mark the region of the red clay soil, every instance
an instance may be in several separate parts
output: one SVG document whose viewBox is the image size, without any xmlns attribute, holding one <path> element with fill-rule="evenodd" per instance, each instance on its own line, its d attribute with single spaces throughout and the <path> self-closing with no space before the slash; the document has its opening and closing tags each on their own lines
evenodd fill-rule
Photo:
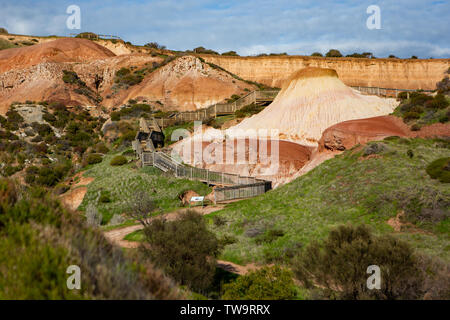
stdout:
<svg viewBox="0 0 450 320">
<path fill-rule="evenodd" d="M 381 140 L 389 136 L 410 137 L 439 137 L 450 136 L 450 124 L 444 124 L 438 123 L 422 127 L 420 131 L 411 131 L 408 125 L 405 124 L 401 118 L 393 116 L 381 116 L 371 118 L 346 121 L 335 125 L 325 130 L 319 143 L 319 151 L 323 151 L 326 149 L 334 151 L 340 151 L 348 149 L 357 144 L 364 144 L 370 141 Z"/>
<path fill-rule="evenodd" d="M 90 40 L 73 38 L 65 38 L 26 47 L 7 49 L 0 51 L 0 73 L 15 69 L 24 69 L 45 62 L 83 62 L 96 60 L 116 56 L 110 50 Z"/>
<path fill-rule="evenodd" d="M 218 143 L 202 142 L 204 167 L 214 171 L 218 171 L 244 175 L 248 175 L 244 172 L 255 170 L 261 174 L 252 174 L 252 176 L 271 176 L 276 179 L 291 175 L 301 169 L 311 158 L 313 148 L 287 141 L 278 141 L 278 165 L 276 172 L 272 172 L 270 168 L 273 163 L 272 144 L 270 139 L 264 144 L 267 149 L 267 159 L 264 159 L 260 153 L 261 151 L 260 141 L 245 139 L 244 157 L 242 160 L 243 155 L 239 155 L 238 148 L 239 143 L 242 143 L 243 139 L 234 139 L 234 149 L 233 153 L 234 159 L 233 163 L 227 165 L 227 148 L 229 151 L 233 143 L 231 139 L 227 139 L 226 142 Z M 213 160 L 217 150 L 220 150 L 221 146 L 223 151 L 223 161 L 219 163 L 206 164 L 205 157 L 209 155 Z M 191 143 L 191 163 L 193 163 L 194 155 L 194 147 Z M 254 160 L 255 154 L 249 150 L 256 150 L 256 164 Z M 249 161 L 250 155 L 252 155 L 252 161 Z"/>
</svg>

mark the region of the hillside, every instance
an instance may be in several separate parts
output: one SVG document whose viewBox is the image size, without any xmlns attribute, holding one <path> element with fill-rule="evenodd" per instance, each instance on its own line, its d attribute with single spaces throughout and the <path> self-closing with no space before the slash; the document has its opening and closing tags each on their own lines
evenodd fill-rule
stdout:
<svg viewBox="0 0 450 320">
<path fill-rule="evenodd" d="M 379 234 L 390 233 L 408 242 L 418 251 L 441 257 L 448 262 L 450 258 L 448 248 L 450 242 L 448 226 L 450 190 L 447 185 L 429 177 L 425 170 L 429 163 L 439 158 L 450 156 L 449 142 L 434 140 L 388 138 L 381 142 L 371 143 L 366 147 L 357 147 L 323 163 L 305 175 L 262 196 L 228 205 L 224 210 L 214 213 L 210 223 L 213 231 L 221 236 L 227 236 L 234 240 L 225 249 L 221 258 L 241 264 L 252 262 L 264 263 L 277 261 L 286 262 L 299 247 L 303 247 L 312 241 L 323 239 L 333 227 L 342 224 L 368 224 Z M 257 236 L 271 235 L 267 241 L 258 242 Z M 225 223 L 214 224 L 213 220 L 221 220 Z"/>
<path fill-rule="evenodd" d="M 178 290 L 169 279 L 142 259 L 131 259 L 118 248 L 108 242 L 98 229 L 89 228 L 80 216 L 66 210 L 50 195 L 40 188 L 32 188 L 27 190 L 14 184 L 11 180 L 0 179 L 0 274 L 0 300 L 14 299 L 49 300 L 69 299 L 73 300 L 84 299 L 176 299 L 181 297 Z M 66 284 L 68 275 L 66 271 L 70 265 L 78 265 L 82 271 L 82 282 L 80 290 L 69 290 Z"/>
<path fill-rule="evenodd" d="M 64 38 L 66 39 L 59 39 L 41 44 L 38 44 L 26 47 L 16 48 L 0 51 L 0 74 L 10 70 L 25 69 L 39 64 L 45 62 L 86 62 L 115 56 L 111 51 L 100 45 L 88 40 L 81 39 Z"/>
<path fill-rule="evenodd" d="M 112 96 L 110 100 L 105 101 L 105 105 L 111 106 L 126 102 L 130 99 L 134 99 L 152 101 L 159 101 L 164 105 L 166 110 L 191 111 L 198 109 L 207 107 L 215 103 L 221 102 L 235 94 L 242 94 L 248 91 L 255 90 L 256 87 L 241 80 L 234 79 L 229 73 L 221 70 L 215 69 L 194 56 L 182 56 L 170 61 L 147 75 L 136 85 L 125 87 L 125 90 L 117 90 L 116 93 L 106 90 L 104 94 Z"/>
</svg>

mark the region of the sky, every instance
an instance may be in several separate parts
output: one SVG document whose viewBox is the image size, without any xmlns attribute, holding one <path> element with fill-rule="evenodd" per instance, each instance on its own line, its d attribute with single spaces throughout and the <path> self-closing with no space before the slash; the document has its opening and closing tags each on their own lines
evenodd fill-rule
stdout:
<svg viewBox="0 0 450 320">
<path fill-rule="evenodd" d="M 150 42 L 156 42 L 174 50 L 186 50 L 201 46 L 220 52 L 233 50 L 242 55 L 254 55 L 262 53 L 282 53 L 308 55 L 314 52 L 326 53 L 331 48 L 338 49 L 344 54 L 371 52 L 378 57 L 386 57 L 391 54 L 403 58 L 408 58 L 415 55 L 421 58 L 450 58 L 450 0 L 397 0 L 385 1 L 345 0 L 341 1 L 319 0 L 158 0 L 151 1 L 135 0 L 71 0 L 67 1 L 33 0 L 0 0 L 0 27 L 5 27 L 10 33 L 38 35 L 67 35 L 88 31 L 102 34 L 119 36 L 126 41 L 141 45 Z M 81 30 L 68 30 L 66 23 L 69 16 L 66 12 L 69 5 L 78 5 L 81 11 Z M 374 13 L 367 13 L 367 9 L 371 4 L 380 8 L 380 29 L 368 29 L 366 21 Z"/>
</svg>

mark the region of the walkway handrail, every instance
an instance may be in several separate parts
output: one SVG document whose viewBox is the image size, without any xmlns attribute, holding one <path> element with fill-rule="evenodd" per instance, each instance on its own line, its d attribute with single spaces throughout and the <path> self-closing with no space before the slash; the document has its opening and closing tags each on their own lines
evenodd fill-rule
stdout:
<svg viewBox="0 0 450 320">
<path fill-rule="evenodd" d="M 214 193 L 215 203 L 220 202 L 257 196 L 266 192 L 272 188 L 271 181 L 250 177 L 241 176 L 238 174 L 232 174 L 221 172 L 212 171 L 205 169 L 187 166 L 174 159 L 168 155 L 162 152 L 143 150 L 139 141 L 135 140 L 132 144 L 138 158 L 140 159 L 143 166 L 154 166 L 164 171 L 172 171 L 175 177 L 191 179 L 205 182 L 209 184 L 222 185 L 222 187 L 215 188 Z"/>
<path fill-rule="evenodd" d="M 219 115 L 231 114 L 244 107 L 258 101 L 273 101 L 280 91 L 278 90 L 262 90 L 260 91 L 253 91 L 231 103 L 217 103 L 208 107 L 194 111 L 177 112 L 172 118 L 155 118 L 156 123 L 161 127 L 165 127 L 173 125 L 178 122 L 205 121 L 216 117 Z M 351 86 L 351 88 L 355 89 L 364 94 L 381 96 L 386 97 L 397 97 L 400 92 L 413 92 L 418 90 L 409 89 L 383 88 L 379 87 Z M 420 90 L 425 93 L 430 93 L 435 92 L 432 90 Z"/>
</svg>

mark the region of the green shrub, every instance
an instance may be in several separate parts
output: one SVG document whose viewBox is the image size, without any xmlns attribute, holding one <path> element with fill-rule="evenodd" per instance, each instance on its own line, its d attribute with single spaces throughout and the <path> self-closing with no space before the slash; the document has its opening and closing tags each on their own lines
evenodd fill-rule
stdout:
<svg viewBox="0 0 450 320">
<path fill-rule="evenodd" d="M 250 116 L 256 114 L 260 112 L 264 109 L 264 106 L 260 106 L 253 103 L 251 104 L 246 106 L 236 111 L 235 112 L 235 116 L 239 118 L 242 118 Z"/>
<path fill-rule="evenodd" d="M 266 243 L 270 243 L 277 239 L 278 238 L 283 236 L 284 234 L 285 233 L 281 230 L 275 229 L 271 229 L 269 230 L 268 230 L 262 234 L 258 235 L 259 236 L 255 237 L 255 242 L 258 244 Z"/>
<path fill-rule="evenodd" d="M 110 197 L 108 193 L 104 191 L 102 191 L 98 201 L 101 203 L 110 203 L 111 201 Z"/>
<path fill-rule="evenodd" d="M 272 267 L 265 267 L 256 271 L 252 271 L 245 275 L 239 277 L 233 282 L 224 285 L 224 292 L 222 296 L 222 300 L 293 300 L 296 296 L 296 290 L 291 272 L 276 266 Z"/>
<path fill-rule="evenodd" d="M 294 263 L 294 272 L 299 280 L 307 287 L 320 286 L 324 287 L 330 297 L 336 297 L 342 299 L 365 299 L 369 298 L 388 299 L 417 299 L 423 296 L 423 278 L 418 267 L 417 260 L 411 247 L 406 243 L 389 236 L 376 237 L 372 235 L 368 227 L 362 225 L 357 227 L 349 225 L 339 227 L 331 231 L 328 237 L 321 243 L 313 242 L 297 257 Z M 372 265 L 380 266 L 382 280 L 380 290 L 368 290 L 367 285 L 367 268 Z"/>
<path fill-rule="evenodd" d="M 326 54 L 326 57 L 342 57 L 342 55 L 339 50 L 333 49 L 329 50 Z"/>
<path fill-rule="evenodd" d="M 222 53 L 222 56 L 240 56 L 234 51 L 230 51 Z"/>
<path fill-rule="evenodd" d="M 410 120 L 419 119 L 420 117 L 420 113 L 414 112 L 406 112 L 404 115 L 404 120 L 406 121 Z"/>
<path fill-rule="evenodd" d="M 148 226 L 144 229 L 145 241 L 148 245 L 141 248 L 153 263 L 158 267 L 164 269 L 166 273 L 182 285 L 186 285 L 195 290 L 205 290 L 211 285 L 214 277 L 216 265 L 215 257 L 217 256 L 219 248 L 219 244 L 215 235 L 208 230 L 204 218 L 199 214 L 194 211 L 189 211 L 173 222 L 161 219 L 156 219 Z"/>
<path fill-rule="evenodd" d="M 428 106 L 429 107 L 435 109 L 444 109 L 449 106 L 449 103 L 446 98 L 443 94 L 437 94 Z"/>
<path fill-rule="evenodd" d="M 101 154 L 89 154 L 86 158 L 86 163 L 90 165 L 100 163 L 102 162 L 103 158 Z"/>
<path fill-rule="evenodd" d="M 110 161 L 110 165 L 113 166 L 121 166 L 127 163 L 128 162 L 125 156 L 119 155 L 117 156 L 116 156 Z"/>
<path fill-rule="evenodd" d="M 427 166 L 426 171 L 430 177 L 434 179 L 438 179 L 441 182 L 446 183 L 450 183 L 450 157 L 446 157 L 448 158 L 441 158 L 434 161 Z"/>
</svg>

